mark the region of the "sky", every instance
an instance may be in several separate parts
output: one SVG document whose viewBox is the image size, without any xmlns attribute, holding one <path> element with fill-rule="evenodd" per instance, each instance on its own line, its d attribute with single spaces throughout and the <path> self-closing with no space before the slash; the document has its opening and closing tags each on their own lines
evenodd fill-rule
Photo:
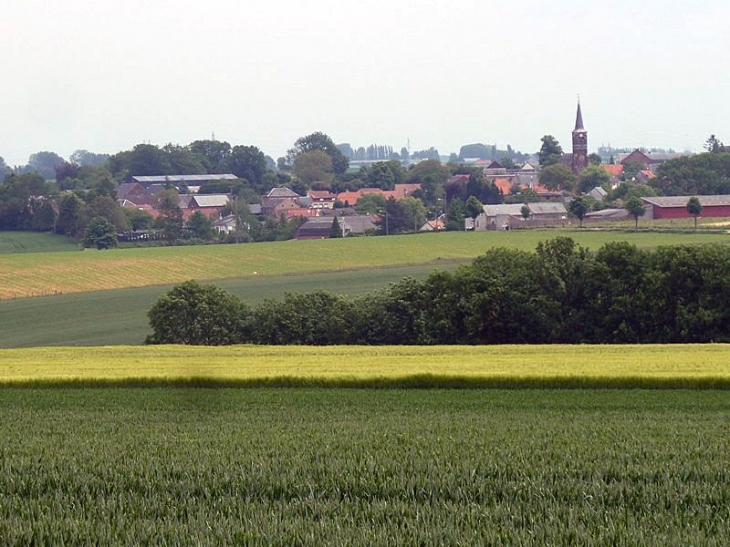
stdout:
<svg viewBox="0 0 730 547">
<path fill-rule="evenodd" d="M 338 143 L 392 145 L 397 151 L 410 143 L 411 151 L 434 147 L 442 154 L 457 153 L 463 144 L 484 143 L 535 153 L 543 135 L 552 134 L 568 152 L 579 94 L 591 152 L 603 144 L 618 147 L 658 147 L 699 151 L 710 133 L 730 142 L 730 71 L 728 67 L 730 4 L 727 0 L 562 1 L 418 0 L 331 0 L 242 2 L 238 0 L 60 0 L 0 0 L 0 154 L 9 166 L 26 164 L 31 153 L 47 149 L 67 158 L 75 149 L 114 154 L 142 142 L 183 144 L 212 137 L 234 144 L 254 145 L 275 159 L 284 154 L 297 138 L 321 130 Z"/>
</svg>

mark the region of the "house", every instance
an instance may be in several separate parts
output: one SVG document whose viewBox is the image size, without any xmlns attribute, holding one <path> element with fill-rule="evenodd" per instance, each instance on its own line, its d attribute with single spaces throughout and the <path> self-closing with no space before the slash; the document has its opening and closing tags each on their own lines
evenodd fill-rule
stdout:
<svg viewBox="0 0 730 547">
<path fill-rule="evenodd" d="M 549 202 L 484 205 L 483 212 L 471 222 L 467 222 L 465 226 L 476 231 L 502 229 L 508 229 L 527 226 L 541 226 L 562 225 L 567 221 L 568 213 L 563 202 Z M 527 219 L 522 215 L 524 206 L 530 212 Z"/>
<path fill-rule="evenodd" d="M 334 209 L 337 198 L 337 194 L 326 191 L 309 190 L 308 196 L 311 201 L 309 207 L 316 209 Z"/>
<path fill-rule="evenodd" d="M 401 183 L 395 185 L 393 190 L 388 191 L 377 188 L 363 188 L 354 192 L 342 192 L 337 195 L 336 200 L 342 203 L 347 207 L 354 207 L 362 196 L 375 194 L 383 196 L 386 200 L 391 199 L 399 200 L 412 194 L 421 188 L 421 183 Z"/>
<path fill-rule="evenodd" d="M 619 162 L 625 166 L 630 162 L 641 164 L 643 170 L 650 170 L 652 173 L 656 173 L 656 169 L 662 164 L 668 161 L 690 155 L 687 153 L 647 153 L 637 149 L 628 154 L 619 154 Z"/>
<path fill-rule="evenodd" d="M 301 208 L 300 200 L 302 197 L 295 192 L 288 188 L 272 188 L 266 195 L 262 197 L 262 213 L 268 216 L 278 217 L 282 214 L 286 214 L 286 210 Z"/>
<path fill-rule="evenodd" d="M 376 231 L 378 228 L 374 221 L 374 217 L 370 215 L 350 215 L 348 216 L 338 217 L 338 221 L 343 231 L 343 236 L 354 235 L 360 235 Z"/>
<path fill-rule="evenodd" d="M 614 182 L 621 178 L 623 176 L 625 165 L 618 163 L 620 164 L 600 164 L 600 167 L 607 172 Z"/>
<path fill-rule="evenodd" d="M 421 227 L 419 231 L 442 231 L 446 229 L 446 225 L 443 216 L 435 220 L 427 220 L 423 226 Z"/>
<path fill-rule="evenodd" d="M 229 234 L 235 232 L 236 228 L 236 215 L 228 215 L 213 222 L 213 229 L 219 234 Z"/>
<path fill-rule="evenodd" d="M 196 211 L 200 211 L 208 217 L 214 219 L 219 219 L 223 210 L 228 204 L 231 197 L 227 194 L 195 194 L 191 195 L 180 195 L 180 206 L 185 220 L 189 219 Z"/>
<path fill-rule="evenodd" d="M 335 217 L 318 217 L 307 219 L 297 230 L 294 238 L 298 240 L 313 239 L 324 239 L 330 237 Z"/>
<path fill-rule="evenodd" d="M 607 196 L 608 192 L 600 186 L 596 186 L 592 190 L 586 194 L 591 197 L 597 201 L 602 201 Z"/>
<path fill-rule="evenodd" d="M 687 211 L 686 206 L 691 196 L 666 196 L 664 197 L 645 197 L 641 198 L 644 203 L 646 211 L 644 217 L 647 219 L 670 219 L 693 218 Z M 730 217 L 730 195 L 699 195 L 698 198 L 702 207 L 701 217 Z"/>
</svg>

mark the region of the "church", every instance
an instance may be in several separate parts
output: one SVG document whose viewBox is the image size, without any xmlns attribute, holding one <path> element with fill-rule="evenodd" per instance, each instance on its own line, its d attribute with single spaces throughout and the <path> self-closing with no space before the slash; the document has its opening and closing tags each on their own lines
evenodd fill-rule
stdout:
<svg viewBox="0 0 730 547">
<path fill-rule="evenodd" d="M 578 175 L 581 171 L 587 167 L 588 163 L 588 155 L 587 132 L 584 127 L 580 102 L 578 102 L 577 109 L 575 127 L 572 133 L 572 153 L 563 155 L 561 162 L 570 167 L 574 174 Z"/>
</svg>

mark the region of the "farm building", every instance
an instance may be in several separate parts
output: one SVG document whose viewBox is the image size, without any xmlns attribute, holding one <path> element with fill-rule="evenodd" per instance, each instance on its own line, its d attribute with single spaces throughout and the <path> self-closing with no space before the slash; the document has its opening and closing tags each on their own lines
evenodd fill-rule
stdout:
<svg viewBox="0 0 730 547">
<path fill-rule="evenodd" d="M 524 204 L 506 204 L 484 205 L 483 212 L 475 220 L 466 219 L 466 228 L 478 231 L 484 230 L 507 229 L 525 226 L 545 226 L 558 225 L 566 222 L 568 214 L 564 204 L 560 202 L 536 202 Z M 529 217 L 525 219 L 522 212 L 525 205 L 529 211 Z"/>
<path fill-rule="evenodd" d="M 645 218 L 650 219 L 676 219 L 693 218 L 687 211 L 686 206 L 691 196 L 668 196 L 666 197 L 643 197 L 642 199 L 646 208 Z M 702 207 L 701 217 L 730 217 L 730 195 L 707 195 L 703 196 L 697 196 Z"/>
</svg>

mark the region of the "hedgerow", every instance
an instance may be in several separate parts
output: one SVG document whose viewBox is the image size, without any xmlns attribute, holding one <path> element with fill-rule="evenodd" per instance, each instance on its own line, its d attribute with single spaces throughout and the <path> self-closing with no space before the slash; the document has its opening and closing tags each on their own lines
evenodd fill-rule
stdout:
<svg viewBox="0 0 730 547">
<path fill-rule="evenodd" d="M 225 317 L 237 326 L 227 329 L 240 334 L 219 343 L 335 345 L 352 344 L 380 345 L 598 343 L 697 343 L 730 341 L 730 248 L 718 245 L 661 247 L 645 251 L 627 243 L 608 243 L 593 253 L 562 236 L 539 244 L 535 253 L 498 247 L 452 272 L 436 271 L 423 280 L 407 278 L 357 300 L 321 292 L 304 295 L 285 294 L 280 300 L 269 300 L 252 310 L 241 304 L 239 314 L 209 313 L 207 318 L 220 330 Z M 154 332 L 149 342 L 208 344 L 204 339 L 173 340 L 160 335 L 174 325 L 203 321 L 197 316 L 180 317 L 170 310 L 160 311 L 169 298 L 169 293 L 156 302 L 148 314 Z M 230 306 L 235 297 L 221 293 L 221 301 Z M 199 292 L 210 290 L 196 285 Z"/>
</svg>

